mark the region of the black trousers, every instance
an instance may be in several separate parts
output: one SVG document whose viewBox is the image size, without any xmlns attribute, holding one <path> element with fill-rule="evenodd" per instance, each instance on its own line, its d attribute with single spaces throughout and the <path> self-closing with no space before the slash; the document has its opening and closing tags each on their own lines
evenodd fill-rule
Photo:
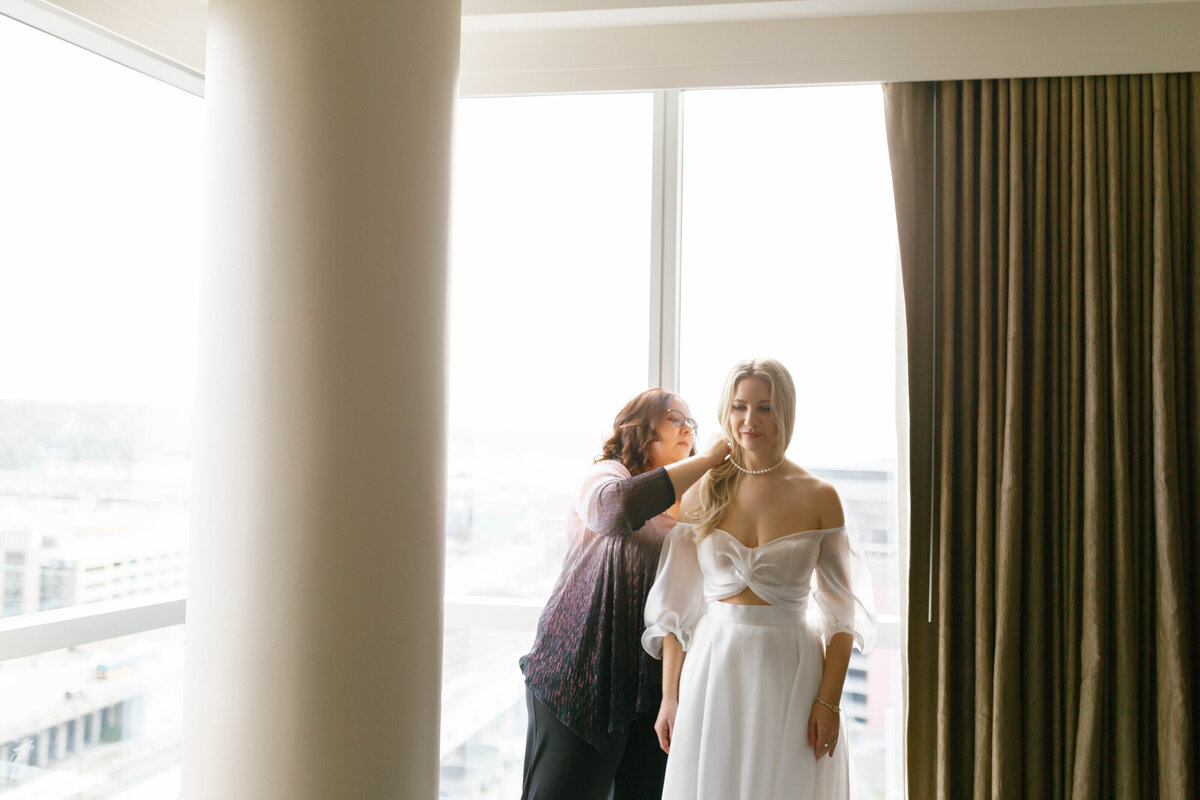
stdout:
<svg viewBox="0 0 1200 800">
<path fill-rule="evenodd" d="M 623 742 L 609 753 L 601 753 L 566 727 L 526 688 L 528 722 L 522 800 L 660 800 L 667 756 L 660 748 L 653 726 L 655 719 L 653 715 L 645 715 L 631 722 Z"/>
</svg>

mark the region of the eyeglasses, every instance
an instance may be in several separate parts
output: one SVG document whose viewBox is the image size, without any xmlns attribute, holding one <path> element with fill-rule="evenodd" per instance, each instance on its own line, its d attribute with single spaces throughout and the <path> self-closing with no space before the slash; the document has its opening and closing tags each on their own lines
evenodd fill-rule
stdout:
<svg viewBox="0 0 1200 800">
<path fill-rule="evenodd" d="M 698 428 L 698 424 L 694 418 L 687 417 L 680 412 L 673 410 L 667 412 L 666 417 L 672 424 L 681 429 L 685 427 L 689 428 L 693 436 L 697 435 Z"/>
</svg>

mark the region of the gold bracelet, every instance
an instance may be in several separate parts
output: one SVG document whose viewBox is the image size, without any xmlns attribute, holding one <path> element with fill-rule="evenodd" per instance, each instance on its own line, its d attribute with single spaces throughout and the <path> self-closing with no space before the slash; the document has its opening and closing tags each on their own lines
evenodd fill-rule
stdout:
<svg viewBox="0 0 1200 800">
<path fill-rule="evenodd" d="M 836 714 L 840 713 L 840 707 L 832 705 L 826 702 L 818 696 L 815 698 L 816 702 L 820 703 L 831 711 Z"/>
</svg>

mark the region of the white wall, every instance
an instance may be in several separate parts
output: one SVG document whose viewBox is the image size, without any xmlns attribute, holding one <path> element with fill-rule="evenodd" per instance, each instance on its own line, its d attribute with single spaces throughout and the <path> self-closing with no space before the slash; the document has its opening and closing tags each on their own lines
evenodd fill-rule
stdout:
<svg viewBox="0 0 1200 800">
<path fill-rule="evenodd" d="M 1079 5 L 1019 10 L 885 14 L 833 17 L 793 16 L 816 6 L 783 2 L 702 2 L 687 6 L 664 0 L 582 1 L 595 12 L 530 12 L 520 4 L 474 1 L 463 17 L 461 90 L 463 95 L 535 94 L 539 92 L 598 91 L 912 80 L 1200 71 L 1200 2 L 1139 2 L 1127 5 Z M 197 92 L 203 92 L 206 3 L 197 0 L 0 0 L 1 11 Z"/>
<path fill-rule="evenodd" d="M 464 24 L 460 84 L 463 95 L 854 82 L 1200 71 L 1200 2 L 1129 6 L 1098 6 L 1027 10 L 794 19 L 578 29 L 471 32 L 471 24 Z"/>
<path fill-rule="evenodd" d="M 539 4 L 474 0 L 464 12 L 460 86 L 463 95 L 474 95 L 936 79 L 1200 71 L 1200 2 L 1101 4 L 1012 10 L 811 17 L 819 3 L 717 1 L 684 5 L 673 0 L 547 0 Z M 199 0 L 0 0 L 0 11 L 44 26 L 38 20 L 55 22 L 64 37 L 73 22 L 78 30 L 103 30 L 193 77 L 203 75 L 207 5 Z M 543 9 L 570 5 L 593 9 L 554 13 Z M 896 0 L 890 7 L 918 8 L 915 0 Z"/>
</svg>

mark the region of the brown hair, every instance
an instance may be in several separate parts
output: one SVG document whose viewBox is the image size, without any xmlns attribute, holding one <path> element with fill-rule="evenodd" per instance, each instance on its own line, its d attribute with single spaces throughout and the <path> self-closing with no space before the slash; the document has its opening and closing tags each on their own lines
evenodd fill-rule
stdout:
<svg viewBox="0 0 1200 800">
<path fill-rule="evenodd" d="M 612 433 L 604 443 L 602 453 L 596 460 L 613 459 L 620 461 L 634 476 L 643 473 L 649 468 L 650 447 L 658 439 L 653 427 L 667 414 L 676 395 L 660 388 L 652 388 L 641 393 L 626 403 L 614 420 Z M 695 452 L 694 445 L 690 454 Z"/>
</svg>

